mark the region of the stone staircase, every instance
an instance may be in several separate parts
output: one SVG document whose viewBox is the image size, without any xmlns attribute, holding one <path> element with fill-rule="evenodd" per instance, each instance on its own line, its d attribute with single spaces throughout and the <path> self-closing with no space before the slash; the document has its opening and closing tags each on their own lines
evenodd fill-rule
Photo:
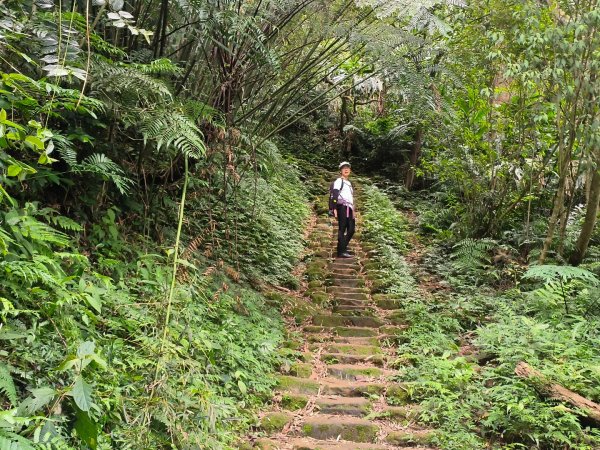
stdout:
<svg viewBox="0 0 600 450">
<path fill-rule="evenodd" d="M 401 383 L 390 380 L 395 373 L 390 364 L 396 359 L 392 345 L 405 328 L 398 306 L 399 300 L 380 295 L 374 299 L 369 290 L 370 282 L 365 267 L 369 253 L 361 248 L 360 239 L 355 239 L 350 243 L 355 255 L 352 259 L 336 259 L 332 253 L 337 231 L 333 220 L 323 218 L 318 220 L 311 239 L 314 246 L 313 259 L 307 270 L 310 282 L 307 294 L 314 299 L 328 299 L 320 313 L 313 315 L 309 323 L 300 327 L 293 347 L 302 350 L 301 359 L 280 376 L 274 411 L 265 414 L 261 419 L 261 429 L 270 437 L 256 439 L 246 448 L 305 450 L 374 450 L 396 448 L 427 449 L 434 432 L 419 426 L 416 420 L 419 414 L 418 406 L 409 404 L 407 388 Z"/>
</svg>

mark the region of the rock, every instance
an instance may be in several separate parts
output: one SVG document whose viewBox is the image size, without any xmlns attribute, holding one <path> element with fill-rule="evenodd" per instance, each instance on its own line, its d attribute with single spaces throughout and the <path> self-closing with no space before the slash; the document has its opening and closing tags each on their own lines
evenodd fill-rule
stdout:
<svg viewBox="0 0 600 450">
<path fill-rule="evenodd" d="M 382 395 L 386 386 L 380 383 L 373 382 L 355 381 L 338 380 L 334 381 L 322 381 L 322 390 L 324 394 L 333 395 L 339 395 L 345 397 L 370 396 L 371 395 Z"/>
<path fill-rule="evenodd" d="M 335 332 L 338 336 L 351 337 L 366 337 L 377 336 L 378 332 L 376 329 L 372 328 L 348 327 L 336 327 Z"/>
</svg>

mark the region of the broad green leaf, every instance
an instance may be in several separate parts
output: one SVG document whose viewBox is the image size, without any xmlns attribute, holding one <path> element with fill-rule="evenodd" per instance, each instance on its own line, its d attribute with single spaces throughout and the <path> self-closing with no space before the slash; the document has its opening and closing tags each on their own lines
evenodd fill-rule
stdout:
<svg viewBox="0 0 600 450">
<path fill-rule="evenodd" d="M 43 150 L 44 148 L 44 144 L 42 140 L 36 136 L 34 136 L 30 135 L 25 138 L 25 142 L 29 144 L 34 148 L 39 150 Z"/>
<path fill-rule="evenodd" d="M 81 410 L 86 412 L 90 410 L 93 404 L 91 396 L 92 396 L 92 389 L 90 385 L 79 375 L 76 380 L 70 392 L 70 394 L 73 398 L 76 404 Z"/>
<path fill-rule="evenodd" d="M 97 424 L 91 419 L 88 413 L 76 407 L 76 416 L 75 429 L 78 435 L 81 439 L 84 442 L 93 450 L 97 448 L 98 430 Z"/>
<path fill-rule="evenodd" d="M 17 165 L 10 165 L 7 170 L 7 175 L 11 177 L 15 177 L 19 175 L 22 171 L 22 167 Z"/>
</svg>

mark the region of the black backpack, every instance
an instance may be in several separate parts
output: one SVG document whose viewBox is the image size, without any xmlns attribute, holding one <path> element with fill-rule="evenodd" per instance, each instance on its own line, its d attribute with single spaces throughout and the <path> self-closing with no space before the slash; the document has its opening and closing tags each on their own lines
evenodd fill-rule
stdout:
<svg viewBox="0 0 600 450">
<path fill-rule="evenodd" d="M 329 204 L 328 209 L 329 209 L 328 213 L 330 217 L 334 215 L 334 211 L 337 205 L 337 200 L 339 196 L 339 194 L 343 188 L 344 186 L 344 181 L 342 177 L 342 184 L 340 189 L 335 191 L 334 186 L 334 185 L 337 180 L 337 179 L 332 182 L 331 183 L 329 189 Z"/>
</svg>

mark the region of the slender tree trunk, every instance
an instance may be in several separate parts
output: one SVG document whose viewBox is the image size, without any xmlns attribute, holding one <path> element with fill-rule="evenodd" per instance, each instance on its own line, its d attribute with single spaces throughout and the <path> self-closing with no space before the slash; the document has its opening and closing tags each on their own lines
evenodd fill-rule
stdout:
<svg viewBox="0 0 600 450">
<path fill-rule="evenodd" d="M 584 222 L 573 253 L 569 260 L 570 264 L 575 265 L 579 265 L 583 259 L 587 250 L 591 236 L 593 232 L 597 219 L 600 201 L 600 173 L 598 169 L 595 169 L 592 176 L 589 197 Z"/>
<path fill-rule="evenodd" d="M 415 140 L 413 147 L 410 157 L 410 166 L 406 178 L 405 185 L 408 190 L 411 190 L 413 186 L 416 174 L 416 166 L 419 160 L 421 154 L 423 137 L 423 129 L 421 125 L 417 125 Z"/>
</svg>

